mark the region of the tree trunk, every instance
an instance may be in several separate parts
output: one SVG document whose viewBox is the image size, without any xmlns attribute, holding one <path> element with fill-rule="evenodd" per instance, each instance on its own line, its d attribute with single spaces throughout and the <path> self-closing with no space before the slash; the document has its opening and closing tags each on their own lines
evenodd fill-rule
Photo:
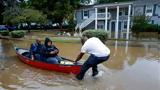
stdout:
<svg viewBox="0 0 160 90">
<path fill-rule="evenodd" d="M 61 31 L 63 28 L 62 27 L 62 23 L 60 21 L 59 26 Z"/>
<path fill-rule="evenodd" d="M 28 22 L 27 21 L 28 28 L 27 26 L 28 32 L 29 34 L 31 31 L 30 32 L 31 28 L 31 24 Z"/>
</svg>

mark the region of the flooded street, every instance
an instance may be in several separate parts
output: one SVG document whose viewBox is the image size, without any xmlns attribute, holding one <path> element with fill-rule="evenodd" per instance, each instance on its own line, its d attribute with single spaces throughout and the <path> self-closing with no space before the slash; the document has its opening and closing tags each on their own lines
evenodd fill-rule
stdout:
<svg viewBox="0 0 160 90">
<path fill-rule="evenodd" d="M 86 75 L 85 79 L 82 81 L 78 81 L 74 80 L 74 75 L 70 75 L 51 71 L 43 70 L 32 67 L 23 63 L 17 58 L 14 50 L 14 46 L 23 47 L 27 48 L 30 46 L 31 42 L 3 40 L 0 39 L 0 90 L 160 90 L 160 43 L 158 42 L 146 42 L 124 41 L 109 41 L 107 44 L 111 51 L 111 56 L 109 60 L 101 65 L 99 65 L 99 69 L 102 74 L 102 75 L 96 78 L 91 77 L 91 71 L 87 72 Z M 59 49 L 60 51 L 60 55 L 70 59 L 75 60 L 75 59 L 79 52 L 81 47 L 81 44 L 75 43 L 54 43 Z M 85 55 L 84 60 L 89 56 Z"/>
</svg>

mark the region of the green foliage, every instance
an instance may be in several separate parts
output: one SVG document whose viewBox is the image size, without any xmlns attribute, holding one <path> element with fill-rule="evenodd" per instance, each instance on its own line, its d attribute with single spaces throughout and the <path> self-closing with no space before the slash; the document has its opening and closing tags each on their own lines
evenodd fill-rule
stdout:
<svg viewBox="0 0 160 90">
<path fill-rule="evenodd" d="M 25 37 L 23 36 L 27 33 L 24 31 L 12 31 L 11 33 L 10 31 L 10 36 L 13 38 L 20 38 Z"/>
<path fill-rule="evenodd" d="M 3 1 L 0 1 L 0 25 L 4 24 L 3 23 L 3 15 L 2 14 L 4 11 L 5 6 Z"/>
<path fill-rule="evenodd" d="M 3 36 L 9 36 L 9 31 L 7 30 L 2 30 L 4 31 L 0 31 L 0 34 Z"/>
<path fill-rule="evenodd" d="M 138 34 L 140 32 L 158 32 L 159 28 L 159 26 L 158 25 L 150 24 L 149 22 L 149 18 L 145 16 L 135 16 L 133 20 L 132 32 Z"/>
<path fill-rule="evenodd" d="M 5 10 L 2 14 L 4 18 L 3 19 L 3 23 L 10 24 L 14 24 L 16 22 L 16 18 L 20 13 L 20 9 L 17 7 L 13 8 L 9 8 Z"/>
<path fill-rule="evenodd" d="M 19 4 L 18 4 L 17 0 L 3 0 L 3 1 L 5 8 L 3 14 L 2 12 L 3 18 L 3 23 L 10 25 L 14 24 L 15 20 L 16 20 L 15 17 L 19 15 L 21 11 L 21 8 L 19 8 Z"/>
<path fill-rule="evenodd" d="M 72 31 L 74 31 L 76 24 L 76 20 L 75 22 L 73 14 L 68 17 L 68 23 L 69 25 L 68 29 Z"/>
<path fill-rule="evenodd" d="M 23 0 L 18 0 L 20 1 L 14 0 L 7 0 L 3 2 L 7 3 L 6 4 L 5 11 L 4 10 L 3 15 L 4 19 L 3 22 L 9 25 L 12 24 L 10 25 L 21 23 L 29 23 L 33 22 L 40 23 L 45 23 L 46 21 L 46 15 L 45 15 L 41 12 L 37 10 L 33 9 L 32 8 L 28 2 L 29 1 Z"/>
<path fill-rule="evenodd" d="M 82 35 L 83 36 L 85 36 L 89 38 L 93 37 L 97 37 L 98 38 L 103 42 L 105 42 L 108 38 L 108 33 L 104 30 L 87 30 L 83 32 Z"/>
<path fill-rule="evenodd" d="M 147 25 L 149 20 L 148 19 L 146 16 L 136 16 L 133 18 L 133 22 L 132 31 L 133 33 L 137 33 L 137 35 L 140 31 L 141 32 L 145 30 L 144 26 L 145 28 Z"/>
<path fill-rule="evenodd" d="M 58 23 L 60 26 L 61 27 L 63 22 L 65 21 L 69 21 L 72 19 L 70 19 L 74 14 L 74 10 L 80 6 L 80 4 L 81 0 L 29 0 L 29 4 L 30 2 L 32 7 L 33 6 L 36 10 L 37 9 L 41 11 L 47 15 L 47 19 L 53 20 L 51 21 L 54 23 Z M 84 1 L 88 1 L 90 0 L 86 0 Z"/>
<path fill-rule="evenodd" d="M 40 23 L 45 23 L 46 21 L 47 20 L 45 15 L 41 12 L 37 10 L 31 9 L 23 9 L 20 15 L 14 18 L 16 19 L 15 22 L 16 23 L 29 23 L 33 22 Z"/>
<path fill-rule="evenodd" d="M 144 28 L 144 32 L 158 32 L 158 25 L 151 24 L 147 24 Z"/>
</svg>

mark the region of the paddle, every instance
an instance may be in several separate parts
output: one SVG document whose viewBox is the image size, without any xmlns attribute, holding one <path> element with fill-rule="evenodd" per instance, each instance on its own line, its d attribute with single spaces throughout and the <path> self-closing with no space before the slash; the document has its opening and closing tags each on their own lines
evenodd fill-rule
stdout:
<svg viewBox="0 0 160 90">
<path fill-rule="evenodd" d="M 71 61 L 72 62 L 76 62 L 73 60 L 69 59 L 62 57 L 60 57 L 64 60 Z"/>
<path fill-rule="evenodd" d="M 81 64 L 83 63 L 76 62 L 73 60 L 62 57 L 60 57 L 64 60 L 70 61 L 75 63 L 73 64 Z"/>
</svg>

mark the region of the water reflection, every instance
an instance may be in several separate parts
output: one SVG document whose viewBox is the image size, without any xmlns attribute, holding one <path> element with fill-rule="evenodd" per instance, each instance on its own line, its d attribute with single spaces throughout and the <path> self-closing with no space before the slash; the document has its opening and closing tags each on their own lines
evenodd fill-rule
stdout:
<svg viewBox="0 0 160 90">
<path fill-rule="evenodd" d="M 106 62 L 99 66 L 100 71 L 102 71 L 105 73 L 100 78 L 94 79 L 90 76 L 91 72 L 89 71 L 86 76 L 86 78 L 84 81 L 80 82 L 73 80 L 74 75 L 70 75 L 43 70 L 37 69 L 23 63 L 19 61 L 17 57 L 15 55 L 14 46 L 29 48 L 29 47 L 32 42 L 28 41 L 27 42 L 23 41 L 0 40 L 0 90 L 55 90 L 53 89 L 60 90 L 76 90 L 74 89 L 81 90 L 151 90 L 151 89 L 155 90 L 159 90 L 160 88 L 158 84 L 159 82 L 160 84 L 160 62 L 159 64 L 160 58 L 160 47 L 158 43 L 159 42 L 142 42 L 128 41 L 124 42 L 120 41 L 108 41 L 107 45 L 111 50 L 111 55 L 110 59 Z M 73 43 L 54 43 L 60 50 L 60 55 L 74 60 L 79 52 L 81 47 L 81 44 Z M 83 59 L 85 60 L 88 56 L 87 54 Z"/>
<path fill-rule="evenodd" d="M 105 63 L 106 66 L 111 69 L 120 69 L 118 70 L 124 69 L 124 64 L 126 60 L 127 62 L 127 64 L 131 66 L 132 65 L 137 61 L 139 57 L 142 57 L 153 58 L 153 60 L 159 60 L 160 58 L 160 49 L 158 43 L 154 43 L 154 42 L 149 45 L 146 43 L 135 43 L 140 45 L 135 45 L 134 46 L 135 42 L 128 42 L 130 41 L 123 42 L 123 45 L 122 42 L 115 41 L 115 45 L 112 44 L 112 45 L 108 47 L 111 49 L 111 55 L 110 59 L 108 63 Z M 118 47 L 117 49 L 117 44 L 118 45 L 121 45 L 119 46 Z M 138 47 L 135 47 L 136 46 Z"/>
</svg>

